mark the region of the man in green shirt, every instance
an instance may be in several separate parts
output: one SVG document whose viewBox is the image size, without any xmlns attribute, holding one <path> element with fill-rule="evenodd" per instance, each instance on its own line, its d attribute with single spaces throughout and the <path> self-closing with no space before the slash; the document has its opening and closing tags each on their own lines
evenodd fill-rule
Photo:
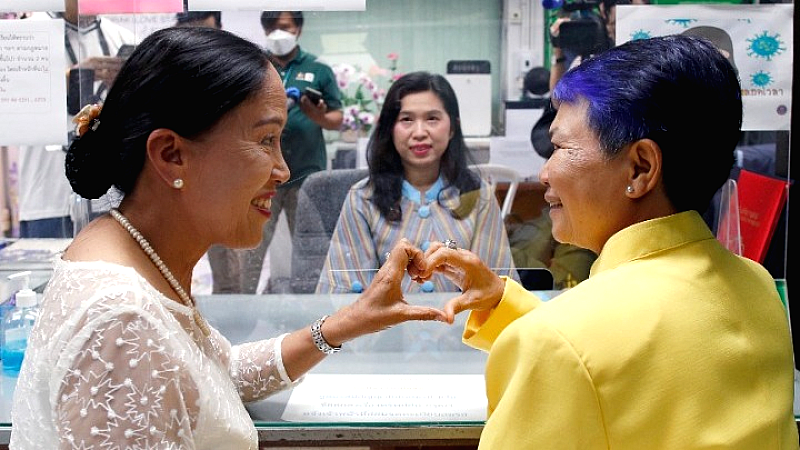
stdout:
<svg viewBox="0 0 800 450">
<path fill-rule="evenodd" d="M 302 95 L 299 101 L 289 106 L 287 123 L 282 134 L 281 143 L 282 152 L 291 172 L 290 180 L 279 187 L 271 203 L 272 218 L 265 225 L 261 244 L 253 250 L 235 251 L 217 247 L 212 249 L 209 254 L 214 280 L 214 293 L 232 292 L 256 293 L 265 254 L 270 244 L 281 212 L 285 212 L 290 233 L 294 234 L 294 226 L 298 192 L 303 181 L 309 174 L 327 169 L 327 155 L 322 129 L 336 130 L 341 126 L 343 119 L 341 98 L 335 77 L 330 67 L 317 60 L 316 56 L 302 50 L 296 43 L 301 34 L 304 21 L 302 11 L 264 11 L 261 17 L 261 23 L 267 37 L 266 48 L 274 65 L 282 79 L 285 89 L 297 88 Z M 318 102 L 305 92 L 308 87 L 322 94 Z"/>
</svg>

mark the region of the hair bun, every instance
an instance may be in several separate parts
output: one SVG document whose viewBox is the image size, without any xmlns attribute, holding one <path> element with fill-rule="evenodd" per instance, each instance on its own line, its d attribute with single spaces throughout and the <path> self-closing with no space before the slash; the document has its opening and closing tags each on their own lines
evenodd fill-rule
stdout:
<svg viewBox="0 0 800 450">
<path fill-rule="evenodd" d="M 107 192 L 113 184 L 113 174 L 116 173 L 113 152 L 101 145 L 98 132 L 89 132 L 80 137 L 73 140 L 66 155 L 65 168 L 67 177 L 74 192 L 86 199 L 97 199 Z"/>
</svg>

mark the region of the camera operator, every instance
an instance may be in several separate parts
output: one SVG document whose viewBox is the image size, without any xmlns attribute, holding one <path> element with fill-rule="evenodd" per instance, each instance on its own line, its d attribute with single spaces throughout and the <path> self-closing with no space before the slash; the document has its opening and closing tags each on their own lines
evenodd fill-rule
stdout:
<svg viewBox="0 0 800 450">
<path fill-rule="evenodd" d="M 551 91 L 563 75 L 570 68 L 576 66 L 584 59 L 607 50 L 615 45 L 616 24 L 616 4 L 648 4 L 648 0 L 542 0 L 543 6 L 547 9 L 559 8 L 558 12 L 560 16 L 551 25 L 549 30 L 552 49 L 552 58 L 549 76 L 549 87 Z M 543 114 L 531 130 L 531 141 L 534 149 L 543 157 L 548 159 L 553 150 L 549 135 L 549 127 L 556 114 L 549 102 Z"/>
<path fill-rule="evenodd" d="M 562 16 L 555 20 L 550 27 L 550 34 L 552 47 L 552 59 L 550 71 L 550 88 L 552 89 L 561 77 L 569 68 L 579 64 L 583 59 L 606 50 L 615 45 L 616 5 L 621 4 L 648 4 L 646 0 L 566 0 L 560 10 Z"/>
<path fill-rule="evenodd" d="M 570 0 L 557 0 L 550 5 L 560 5 L 560 17 L 554 21 L 550 28 L 553 59 L 549 75 L 550 91 L 568 69 L 581 63 L 583 59 L 607 50 L 615 45 L 616 4 L 645 4 L 644 0 Z M 592 251 L 555 241 L 551 231 L 552 224 L 546 213 L 533 220 L 521 223 L 509 237 L 515 262 L 518 267 L 546 267 L 553 273 L 555 285 L 560 289 L 573 287 L 588 277 L 590 267 L 597 257 Z M 531 142 L 534 149 L 541 157 L 548 159 L 553 152 L 549 130 L 556 113 L 548 102 L 544 112 L 531 131 Z"/>
</svg>

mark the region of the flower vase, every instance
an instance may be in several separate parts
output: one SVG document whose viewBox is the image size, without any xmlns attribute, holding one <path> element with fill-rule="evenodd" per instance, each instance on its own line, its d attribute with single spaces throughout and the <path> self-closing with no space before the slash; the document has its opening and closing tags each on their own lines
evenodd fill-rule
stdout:
<svg viewBox="0 0 800 450">
<path fill-rule="evenodd" d="M 345 142 L 351 143 L 355 143 L 358 139 L 362 137 L 366 137 L 366 131 L 359 129 L 355 130 L 351 129 L 347 129 L 340 132 L 340 139 Z"/>
<path fill-rule="evenodd" d="M 344 130 L 340 132 L 340 139 L 344 142 L 352 143 L 356 142 L 356 141 L 358 137 L 357 130 L 347 129 L 349 130 Z"/>
</svg>

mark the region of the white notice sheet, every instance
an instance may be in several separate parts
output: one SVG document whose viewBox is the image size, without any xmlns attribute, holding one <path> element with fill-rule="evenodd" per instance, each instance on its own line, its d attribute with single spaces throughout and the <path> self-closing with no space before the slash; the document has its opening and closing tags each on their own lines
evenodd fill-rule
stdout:
<svg viewBox="0 0 800 450">
<path fill-rule="evenodd" d="M 48 20 L 0 20 L 0 145 L 35 145 L 66 144 L 69 122 L 66 100 L 67 81 L 65 77 L 66 59 L 64 39 L 64 21 L 60 19 Z"/>
<path fill-rule="evenodd" d="M 284 421 L 299 422 L 481 422 L 486 420 L 486 403 L 484 377 L 480 374 L 438 374 L 434 375 L 416 374 L 399 375 L 375 374 L 308 374 L 304 381 L 294 388 L 282 417 Z"/>
</svg>

